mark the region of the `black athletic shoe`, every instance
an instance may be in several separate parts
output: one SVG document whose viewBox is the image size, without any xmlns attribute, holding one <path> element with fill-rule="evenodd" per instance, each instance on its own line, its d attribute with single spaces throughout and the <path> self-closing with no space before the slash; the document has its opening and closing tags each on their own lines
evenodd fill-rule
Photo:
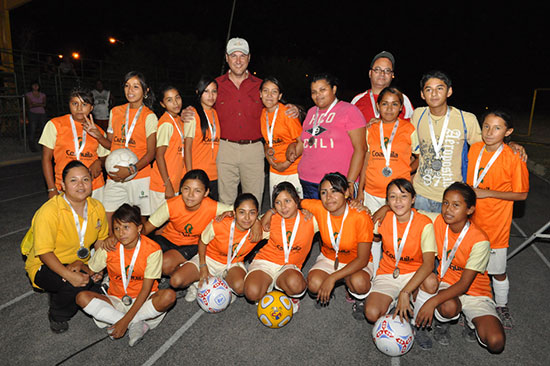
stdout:
<svg viewBox="0 0 550 366">
<path fill-rule="evenodd" d="M 63 321 L 59 322 L 52 319 L 50 315 L 49 316 L 50 328 L 54 333 L 58 334 L 63 333 L 67 331 L 69 327 L 68 321 Z"/>
</svg>

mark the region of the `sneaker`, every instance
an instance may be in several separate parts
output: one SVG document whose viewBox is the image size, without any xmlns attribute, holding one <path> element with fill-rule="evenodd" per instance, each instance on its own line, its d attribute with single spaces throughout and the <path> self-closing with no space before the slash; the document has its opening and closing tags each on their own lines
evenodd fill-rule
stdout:
<svg viewBox="0 0 550 366">
<path fill-rule="evenodd" d="M 434 319 L 434 327 L 433 325 L 434 332 L 433 337 L 440 345 L 447 346 L 450 344 L 450 338 L 449 329 L 450 325 L 448 322 L 444 323 L 438 321 Z"/>
<path fill-rule="evenodd" d="M 138 343 L 149 329 L 149 325 L 143 321 L 138 321 L 140 322 L 131 323 L 129 327 L 128 328 L 129 342 L 129 346 L 132 347 Z"/>
<path fill-rule="evenodd" d="M 347 303 L 355 304 L 353 303 L 355 303 L 355 299 L 351 297 L 352 296 L 348 293 L 350 292 L 346 292 L 346 294 L 345 299 Z"/>
<path fill-rule="evenodd" d="M 107 332 L 109 336 L 110 341 L 111 340 L 115 340 L 115 338 L 111 335 L 114 330 L 114 328 L 113 328 L 109 326 L 108 328 L 107 326 Z"/>
<path fill-rule="evenodd" d="M 67 331 L 69 327 L 68 322 L 69 321 L 56 321 L 52 319 L 51 315 L 48 316 L 49 320 L 50 326 L 51 331 L 57 334 L 63 333 Z"/>
<path fill-rule="evenodd" d="M 356 300 L 355 300 L 353 305 L 352 306 L 352 316 L 357 320 L 365 320 L 364 311 L 364 301 Z"/>
<path fill-rule="evenodd" d="M 496 311 L 500 318 L 502 322 L 503 328 L 509 330 L 513 328 L 513 319 L 510 313 L 508 306 L 496 306 Z"/>
<path fill-rule="evenodd" d="M 418 344 L 419 347 L 424 350 L 430 350 L 432 347 L 433 342 L 426 329 L 420 328 L 415 328 L 415 336 L 414 340 L 416 344 Z"/>
<path fill-rule="evenodd" d="M 237 300 L 237 296 L 236 294 L 232 292 L 231 295 L 231 300 L 230 304 L 232 304 Z"/>
<path fill-rule="evenodd" d="M 300 300 L 297 298 L 290 298 L 292 305 L 293 310 L 293 314 L 297 313 L 299 311 L 300 307 Z"/>
<path fill-rule="evenodd" d="M 187 292 L 185 295 L 185 301 L 190 302 L 196 301 L 198 290 L 196 286 L 192 284 L 188 287 Z"/>
<path fill-rule="evenodd" d="M 467 325 L 465 325 L 463 330 L 462 333 L 463 338 L 468 342 L 477 342 L 477 337 L 475 331 L 476 330 L 471 328 Z"/>
</svg>

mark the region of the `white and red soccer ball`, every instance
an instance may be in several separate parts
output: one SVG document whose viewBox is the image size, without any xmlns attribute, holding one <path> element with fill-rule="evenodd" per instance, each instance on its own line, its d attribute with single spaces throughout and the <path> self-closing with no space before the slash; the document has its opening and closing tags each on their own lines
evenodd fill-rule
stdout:
<svg viewBox="0 0 550 366">
<path fill-rule="evenodd" d="M 392 314 L 388 314 L 378 319 L 373 328 L 372 333 L 373 340 L 376 346 L 380 351 L 389 356 L 395 357 L 404 355 L 412 348 L 414 341 L 414 335 L 411 325 L 407 322 L 401 322 L 397 315 L 394 319 Z"/>
<path fill-rule="evenodd" d="M 218 277 L 209 277 L 208 283 L 204 282 L 200 288 L 198 288 L 197 301 L 200 307 L 205 311 L 209 313 L 216 313 L 225 310 L 231 302 L 232 297 L 232 293 L 231 289 L 223 279 Z"/>
</svg>

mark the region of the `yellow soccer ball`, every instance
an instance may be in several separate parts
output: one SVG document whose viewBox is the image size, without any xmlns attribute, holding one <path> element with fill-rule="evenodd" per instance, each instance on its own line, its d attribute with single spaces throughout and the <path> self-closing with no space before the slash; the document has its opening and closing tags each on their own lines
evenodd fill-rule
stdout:
<svg viewBox="0 0 550 366">
<path fill-rule="evenodd" d="M 257 317 L 264 326 L 275 329 L 281 328 L 291 321 L 293 314 L 293 308 L 291 300 L 282 292 L 278 291 L 272 291 L 263 296 L 257 307 Z"/>
</svg>

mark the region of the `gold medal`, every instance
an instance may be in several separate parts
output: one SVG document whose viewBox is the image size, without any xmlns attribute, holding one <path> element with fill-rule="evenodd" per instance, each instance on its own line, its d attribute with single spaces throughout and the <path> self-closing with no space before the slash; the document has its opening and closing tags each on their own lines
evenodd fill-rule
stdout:
<svg viewBox="0 0 550 366">
<path fill-rule="evenodd" d="M 131 305 L 133 301 L 131 297 L 128 295 L 124 295 L 121 300 L 124 305 L 129 306 Z"/>
<path fill-rule="evenodd" d="M 395 268 L 395 270 L 393 272 L 393 278 L 396 279 L 399 277 L 400 272 L 399 268 Z"/>
<path fill-rule="evenodd" d="M 274 155 L 275 151 L 272 147 L 269 147 L 267 150 L 267 155 L 271 157 Z"/>
</svg>

